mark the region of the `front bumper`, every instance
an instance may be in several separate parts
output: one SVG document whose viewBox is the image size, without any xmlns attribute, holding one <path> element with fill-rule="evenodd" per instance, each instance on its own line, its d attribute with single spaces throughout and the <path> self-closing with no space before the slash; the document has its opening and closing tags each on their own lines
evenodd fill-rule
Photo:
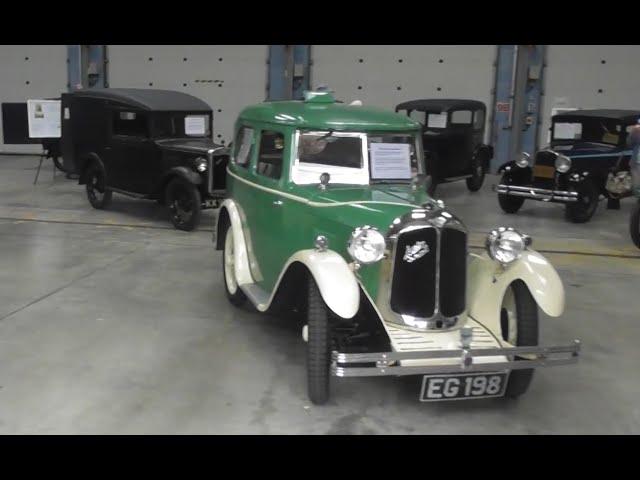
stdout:
<svg viewBox="0 0 640 480">
<path fill-rule="evenodd" d="M 577 363 L 581 343 L 576 339 L 572 345 L 547 347 L 531 346 L 500 348 L 464 348 L 452 350 L 439 350 L 408 352 L 348 353 L 332 352 L 331 375 L 341 377 L 384 376 L 401 376 L 410 375 L 491 371 L 523 369 L 564 365 Z M 503 356 L 512 359 L 496 362 L 474 362 L 476 358 Z M 431 362 L 435 359 L 442 359 L 443 364 L 414 365 L 422 361 Z M 402 365 L 402 361 L 412 360 L 413 365 Z M 374 364 L 370 366 L 363 366 L 363 364 Z"/>
<path fill-rule="evenodd" d="M 577 202 L 579 198 L 578 192 L 545 189 L 528 186 L 522 186 L 499 184 L 493 188 L 499 194 L 521 197 L 545 202 L 564 203 L 570 203 Z"/>
</svg>

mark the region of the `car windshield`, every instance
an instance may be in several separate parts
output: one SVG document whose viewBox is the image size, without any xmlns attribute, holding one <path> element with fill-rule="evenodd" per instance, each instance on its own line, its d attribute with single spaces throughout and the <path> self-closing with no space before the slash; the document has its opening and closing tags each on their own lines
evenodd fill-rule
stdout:
<svg viewBox="0 0 640 480">
<path fill-rule="evenodd" d="M 614 119 L 602 119 L 594 118 L 577 121 L 561 120 L 553 123 L 552 133 L 552 140 L 559 141 L 570 142 L 575 141 L 601 143 L 613 145 L 618 145 L 620 140 L 620 136 L 625 134 L 622 130 L 620 123 Z"/>
<path fill-rule="evenodd" d="M 409 133 L 377 133 L 318 131 L 299 131 L 296 136 L 297 140 L 297 153 L 292 169 L 292 181 L 298 184 L 317 184 L 322 173 L 329 173 L 332 183 L 351 184 L 390 183 L 406 183 L 411 181 L 413 177 L 424 172 L 421 138 L 413 132 Z"/>
<path fill-rule="evenodd" d="M 176 137 L 211 137 L 209 115 L 201 113 L 156 113 L 153 119 L 153 128 L 154 136 L 159 138 Z"/>
</svg>

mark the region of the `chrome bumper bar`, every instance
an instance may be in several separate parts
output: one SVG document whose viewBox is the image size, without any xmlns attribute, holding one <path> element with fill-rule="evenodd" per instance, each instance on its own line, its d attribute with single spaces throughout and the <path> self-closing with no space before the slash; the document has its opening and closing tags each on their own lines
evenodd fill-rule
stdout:
<svg viewBox="0 0 640 480">
<path fill-rule="evenodd" d="M 556 202 L 565 203 L 578 201 L 578 192 L 553 190 L 532 187 L 508 185 L 501 184 L 494 187 L 494 190 L 499 194 L 522 197 L 547 202 Z"/>
<path fill-rule="evenodd" d="M 459 373 L 523 369 L 564 365 L 576 363 L 578 359 L 580 348 L 580 342 L 576 339 L 572 345 L 547 347 L 535 346 L 530 346 L 503 348 L 491 348 L 423 351 L 415 352 L 351 353 L 332 352 L 331 375 L 341 377 L 380 376 L 397 376 L 427 374 Z M 459 361 L 454 364 L 430 365 L 418 366 L 404 366 L 397 363 L 402 360 L 430 360 L 432 359 L 453 359 Z M 520 358 L 501 362 L 474 363 L 474 358 L 491 356 L 521 357 Z M 374 364 L 368 367 L 361 364 Z M 349 364 L 358 364 L 353 366 Z"/>
</svg>

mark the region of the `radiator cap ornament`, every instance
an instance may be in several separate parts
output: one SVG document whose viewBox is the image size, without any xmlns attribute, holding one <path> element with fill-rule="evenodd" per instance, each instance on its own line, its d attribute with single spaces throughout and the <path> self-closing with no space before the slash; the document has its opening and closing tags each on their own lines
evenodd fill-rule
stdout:
<svg viewBox="0 0 640 480">
<path fill-rule="evenodd" d="M 417 241 L 414 245 L 406 246 L 405 253 L 403 257 L 403 260 L 408 263 L 412 263 L 417 260 L 421 258 L 425 255 L 430 251 L 429 245 L 424 241 Z"/>
</svg>

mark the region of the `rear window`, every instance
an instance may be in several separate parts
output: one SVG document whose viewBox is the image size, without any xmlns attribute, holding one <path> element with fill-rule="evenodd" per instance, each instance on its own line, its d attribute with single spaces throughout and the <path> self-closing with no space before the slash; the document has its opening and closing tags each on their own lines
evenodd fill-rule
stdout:
<svg viewBox="0 0 640 480">
<path fill-rule="evenodd" d="M 451 118 L 450 120 L 451 124 L 470 125 L 472 122 L 472 111 L 468 110 L 460 110 L 451 112 Z"/>
</svg>

